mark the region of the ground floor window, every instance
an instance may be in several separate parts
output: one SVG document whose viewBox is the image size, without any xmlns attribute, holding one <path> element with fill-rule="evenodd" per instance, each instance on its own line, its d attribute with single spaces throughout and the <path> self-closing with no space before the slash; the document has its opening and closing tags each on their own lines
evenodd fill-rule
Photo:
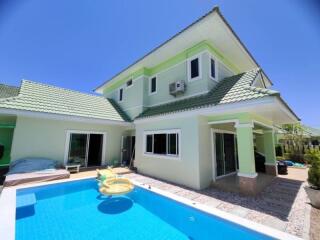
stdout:
<svg viewBox="0 0 320 240">
<path fill-rule="evenodd" d="M 163 130 L 159 131 L 145 132 L 144 139 L 145 137 L 144 152 L 147 154 L 151 154 L 167 156 L 171 156 L 178 157 L 179 155 L 179 146 L 180 130 Z"/>
</svg>

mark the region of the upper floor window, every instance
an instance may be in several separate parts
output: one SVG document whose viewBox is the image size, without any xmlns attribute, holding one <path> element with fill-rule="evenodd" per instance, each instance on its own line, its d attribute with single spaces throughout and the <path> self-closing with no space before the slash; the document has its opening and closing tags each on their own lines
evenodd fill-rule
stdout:
<svg viewBox="0 0 320 240">
<path fill-rule="evenodd" d="M 118 98 L 120 102 L 123 101 L 123 88 L 121 88 L 120 87 L 119 92 Z"/>
<path fill-rule="evenodd" d="M 128 80 L 126 84 L 128 88 L 129 87 L 132 86 L 133 82 L 133 80 L 131 79 L 129 80 Z"/>
<path fill-rule="evenodd" d="M 198 79 L 201 77 L 201 68 L 200 57 L 196 57 L 194 58 L 189 60 L 188 63 L 188 77 L 189 81 L 197 80 Z"/>
<path fill-rule="evenodd" d="M 210 58 L 210 77 L 215 80 L 216 78 L 216 63 L 214 59 L 212 58 Z"/>
<path fill-rule="evenodd" d="M 149 93 L 152 94 L 156 93 L 157 91 L 157 78 L 155 77 L 151 77 L 149 81 Z"/>
</svg>

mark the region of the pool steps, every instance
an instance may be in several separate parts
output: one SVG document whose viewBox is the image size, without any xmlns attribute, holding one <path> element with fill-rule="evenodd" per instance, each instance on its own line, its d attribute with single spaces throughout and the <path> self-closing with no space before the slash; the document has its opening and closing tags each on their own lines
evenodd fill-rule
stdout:
<svg viewBox="0 0 320 240">
<path fill-rule="evenodd" d="M 16 207 L 19 208 L 28 207 L 34 205 L 36 202 L 36 197 L 34 193 L 31 193 L 27 194 L 21 195 L 17 198 Z"/>
</svg>

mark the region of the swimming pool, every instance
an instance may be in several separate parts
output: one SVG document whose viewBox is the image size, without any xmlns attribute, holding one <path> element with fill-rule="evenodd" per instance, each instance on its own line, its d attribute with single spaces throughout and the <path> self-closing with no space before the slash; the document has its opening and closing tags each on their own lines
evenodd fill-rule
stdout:
<svg viewBox="0 0 320 240">
<path fill-rule="evenodd" d="M 67 182 L 17 190 L 16 205 L 16 240 L 44 240 L 53 239 L 58 240 L 67 239 L 71 240 L 106 239 L 140 239 L 168 239 L 172 240 L 189 239 L 272 239 L 272 237 L 262 234 L 223 219 L 156 193 L 142 187 L 135 187 L 134 191 L 123 196 L 109 198 L 100 195 L 97 188 L 97 183 L 93 178 L 84 180 Z"/>
</svg>

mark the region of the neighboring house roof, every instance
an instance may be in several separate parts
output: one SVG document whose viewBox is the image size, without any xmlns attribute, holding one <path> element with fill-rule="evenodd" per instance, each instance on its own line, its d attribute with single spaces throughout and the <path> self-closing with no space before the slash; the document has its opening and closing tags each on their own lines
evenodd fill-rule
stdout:
<svg viewBox="0 0 320 240">
<path fill-rule="evenodd" d="M 13 97 L 18 95 L 20 90 L 20 88 L 19 87 L 11 86 L 3 84 L 0 84 L 0 99 L 3 98 Z"/>
<path fill-rule="evenodd" d="M 221 13 L 219 7 L 215 6 L 212 10 L 207 13 L 199 18 L 188 26 L 183 29 L 167 40 L 140 58 L 112 77 L 108 80 L 103 83 L 94 90 L 99 93 L 102 93 L 101 89 L 114 81 L 117 81 L 119 77 L 123 74 L 131 74 L 129 73 L 137 69 L 139 67 L 145 67 L 146 63 L 150 61 L 150 57 L 156 54 L 160 54 L 156 58 L 157 60 L 162 57 L 166 55 L 160 52 L 171 43 L 177 40 L 177 45 L 171 49 L 177 49 L 177 47 L 186 48 L 187 41 L 179 40 L 177 38 L 195 29 L 196 26 L 200 24 L 206 24 L 206 21 L 216 14 L 218 17 L 220 22 L 224 23 L 224 26 L 226 26 L 227 31 L 218 31 L 220 36 L 221 36 L 227 32 L 233 36 L 231 42 L 236 44 L 234 45 L 240 47 L 241 52 L 245 54 L 246 58 L 250 60 L 250 67 L 246 67 L 243 71 L 254 67 L 261 68 L 260 66 L 246 47 L 228 23 Z M 207 30 L 201 34 L 199 29 L 192 33 L 191 34 L 200 38 L 205 34 L 209 34 Z M 273 85 L 271 81 L 262 69 L 261 72 L 264 77 L 262 78 L 267 81 L 268 85 L 269 86 Z M 226 46 L 226 41 L 218 41 L 213 43 L 218 47 L 218 44 L 222 44 Z M 218 29 L 211 25 L 210 31 L 214 32 Z M 238 58 L 240 53 L 237 52 Z M 175 51 L 170 51 L 171 53 Z M 240 61 L 240 63 L 244 61 Z"/>
<path fill-rule="evenodd" d="M 303 126 L 303 127 L 308 134 L 312 137 L 320 137 L 320 129 L 315 128 L 304 125 Z"/>
<path fill-rule="evenodd" d="M 113 102 L 103 97 L 79 92 L 48 85 L 26 80 L 23 80 L 21 85 L 19 94 L 11 97 L 0 99 L 0 108 L 12 110 L 28 111 L 44 113 L 59 114 L 70 116 L 92 118 L 101 120 L 124 121 L 128 121 L 129 119 L 124 113 L 117 108 Z"/>
<path fill-rule="evenodd" d="M 152 116 L 166 114 L 180 111 L 184 111 L 193 109 L 206 107 L 249 100 L 270 96 L 278 95 L 279 97 L 279 92 L 272 90 L 263 88 L 253 87 L 252 85 L 255 79 L 261 70 L 257 68 L 240 74 L 225 78 L 218 83 L 209 93 L 181 100 L 178 100 L 174 102 L 160 105 L 149 108 L 140 114 L 137 118 L 150 117 Z"/>
</svg>

